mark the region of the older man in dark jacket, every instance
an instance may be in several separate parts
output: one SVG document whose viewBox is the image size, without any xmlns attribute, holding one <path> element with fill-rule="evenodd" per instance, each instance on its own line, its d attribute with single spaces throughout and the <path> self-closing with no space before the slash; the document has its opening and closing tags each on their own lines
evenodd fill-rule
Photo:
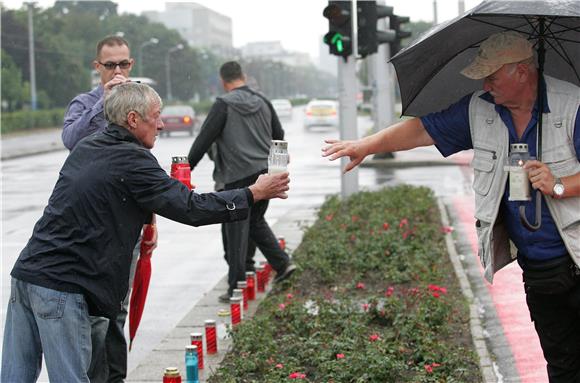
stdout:
<svg viewBox="0 0 580 383">
<path fill-rule="evenodd" d="M 105 131 L 82 140 L 71 153 L 60 171 L 60 175 L 43 215 L 36 224 L 32 236 L 12 269 L 12 288 L 7 312 L 4 336 L 1 382 L 35 382 L 39 374 L 43 352 L 50 380 L 56 382 L 88 382 L 87 372 L 91 349 L 89 314 L 115 318 L 127 292 L 132 250 L 143 225 L 149 221 L 154 213 L 185 224 L 196 226 L 244 219 L 255 201 L 277 197 L 284 198 L 288 185 L 287 172 L 279 177 L 263 176 L 251 187 L 217 193 L 197 194 L 167 175 L 150 151 L 163 124 L 160 119 L 161 100 L 155 91 L 145 84 L 127 83 L 114 88 L 105 100 L 105 115 L 111 123 Z"/>
</svg>

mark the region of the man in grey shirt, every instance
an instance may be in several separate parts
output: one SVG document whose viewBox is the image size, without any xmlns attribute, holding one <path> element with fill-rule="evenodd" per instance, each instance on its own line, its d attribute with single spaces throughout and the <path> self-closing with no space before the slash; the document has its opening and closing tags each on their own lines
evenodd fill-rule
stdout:
<svg viewBox="0 0 580 383">
<path fill-rule="evenodd" d="M 216 182 L 225 185 L 225 190 L 230 190 L 251 185 L 262 174 L 267 172 L 269 151 L 272 139 L 283 140 L 284 132 L 277 116 L 270 102 L 261 94 L 246 86 L 245 76 L 239 63 L 234 61 L 223 63 L 220 69 L 220 76 L 226 94 L 217 98 L 202 126 L 200 133 L 191 147 L 188 158 L 192 170 L 215 142 L 216 150 L 213 159 L 215 166 L 213 175 Z M 254 242 L 277 273 L 275 282 L 280 282 L 288 278 L 296 268 L 288 256 L 280 247 L 272 231 L 264 217 L 268 206 L 268 201 L 260 201 L 253 206 L 247 219 L 233 223 L 226 223 L 223 229 L 227 263 L 229 267 L 228 278 L 228 292 L 219 297 L 220 302 L 227 303 L 238 281 L 245 281 L 246 264 L 249 240 Z"/>
<path fill-rule="evenodd" d="M 97 43 L 96 60 L 92 63 L 100 75 L 101 83 L 89 92 L 78 95 L 70 103 L 65 114 L 62 138 L 64 144 L 71 152 L 80 140 L 92 134 L 105 130 L 108 124 L 104 116 L 103 108 L 105 95 L 114 87 L 129 81 L 129 73 L 135 61 L 130 56 L 130 51 L 127 41 L 117 36 L 108 36 Z M 102 317 L 91 317 L 92 356 L 91 363 L 88 373 L 91 382 L 121 382 L 125 379 L 127 372 L 127 345 L 124 333 L 124 326 L 128 312 L 129 294 L 127 294 L 121 311 L 115 321 Z M 133 258 L 129 283 L 131 288 L 135 272 L 135 264 L 139 256 L 140 246 L 140 240 L 138 240 L 133 252 Z M 152 246 L 151 251 L 156 247 L 157 231 L 154 224 L 154 240 L 146 244 Z"/>
</svg>

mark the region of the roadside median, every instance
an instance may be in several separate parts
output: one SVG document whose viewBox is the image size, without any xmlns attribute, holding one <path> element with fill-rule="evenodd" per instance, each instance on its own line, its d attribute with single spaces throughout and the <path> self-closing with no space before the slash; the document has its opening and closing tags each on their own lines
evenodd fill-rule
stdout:
<svg viewBox="0 0 580 383">
<path fill-rule="evenodd" d="M 474 346 L 470 318 L 470 302 L 465 297 L 448 255 L 445 237 L 453 235 L 452 229 L 442 224 L 437 203 L 430 189 L 401 186 L 376 192 L 360 192 L 345 201 L 333 196 L 320 209 L 317 220 L 305 233 L 302 243 L 292 255 L 299 269 L 294 277 L 266 297 L 251 320 L 245 321 L 231 332 L 233 347 L 209 382 L 230 382 L 247 381 L 276 382 L 297 379 L 314 382 L 344 382 L 349 381 L 390 382 L 483 381 L 480 366 L 481 353 Z"/>
</svg>

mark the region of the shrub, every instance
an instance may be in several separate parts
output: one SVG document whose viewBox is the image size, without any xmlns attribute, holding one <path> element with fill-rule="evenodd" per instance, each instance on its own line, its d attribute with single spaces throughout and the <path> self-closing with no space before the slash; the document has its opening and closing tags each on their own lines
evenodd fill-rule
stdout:
<svg viewBox="0 0 580 383">
<path fill-rule="evenodd" d="M 338 197 L 330 197 L 321 208 L 316 223 L 306 230 L 302 243 L 293 255 L 294 262 L 300 266 L 296 276 L 271 292 L 261 304 L 254 318 L 239 325 L 232 332 L 234 348 L 209 382 L 279 382 L 300 379 L 311 382 L 481 382 L 477 358 L 472 348 L 467 304 L 460 290 L 447 255 L 439 213 L 432 192 L 425 188 L 401 186 L 372 193 L 363 191 L 342 202 Z"/>
<path fill-rule="evenodd" d="M 1 115 L 1 119 L 0 132 L 3 134 L 16 131 L 40 128 L 57 127 L 62 127 L 64 114 L 64 109 L 60 108 L 61 109 L 52 109 L 32 111 L 33 110 L 24 110 L 13 112 L 3 112 Z"/>
</svg>

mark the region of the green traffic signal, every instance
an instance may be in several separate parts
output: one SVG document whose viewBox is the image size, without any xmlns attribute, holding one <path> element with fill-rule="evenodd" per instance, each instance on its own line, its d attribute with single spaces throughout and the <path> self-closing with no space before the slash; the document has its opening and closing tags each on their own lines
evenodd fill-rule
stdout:
<svg viewBox="0 0 580 383">
<path fill-rule="evenodd" d="M 342 34 L 338 33 L 336 33 L 333 37 L 331 41 L 331 44 L 335 45 L 338 52 L 341 53 L 344 51 L 343 43 L 342 38 L 343 38 Z"/>
<path fill-rule="evenodd" d="M 324 41 L 329 47 L 330 54 L 341 56 L 345 58 L 352 54 L 352 40 L 351 17 L 351 5 L 350 1 L 342 1 L 330 0 L 324 9 L 323 16 L 329 20 L 329 32 L 324 36 Z"/>
</svg>

